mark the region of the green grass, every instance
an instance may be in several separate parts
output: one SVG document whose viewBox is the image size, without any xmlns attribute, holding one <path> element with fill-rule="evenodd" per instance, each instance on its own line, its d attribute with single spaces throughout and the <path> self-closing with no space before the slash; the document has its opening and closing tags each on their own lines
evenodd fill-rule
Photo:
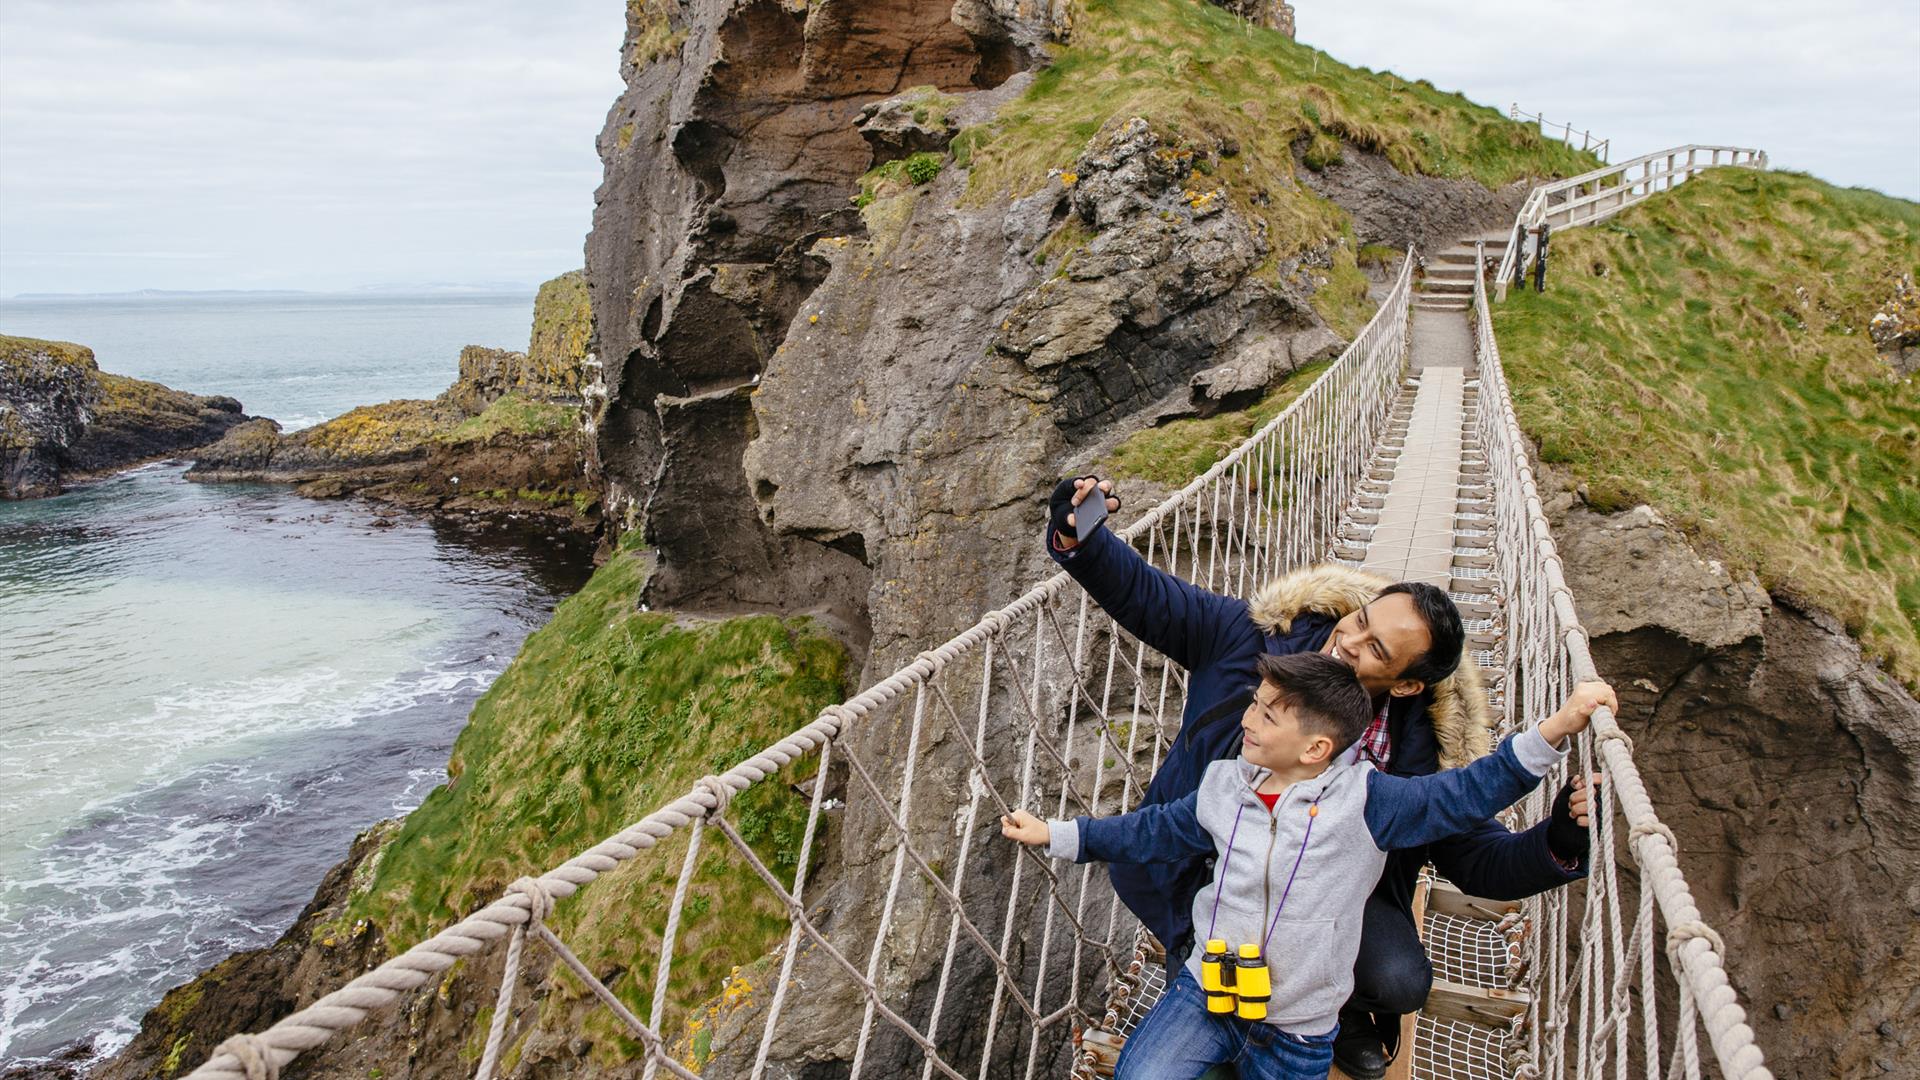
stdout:
<svg viewBox="0 0 1920 1080">
<path fill-rule="evenodd" d="M 1273 260 L 1262 270 L 1278 279 L 1280 262 L 1305 251 L 1328 247 L 1334 267 L 1317 271 L 1315 306 L 1335 329 L 1350 335 L 1365 322 L 1365 281 L 1354 267 L 1354 240 L 1347 214 L 1301 187 L 1294 178 L 1293 143 L 1306 142 L 1311 167 L 1323 168 L 1341 158 L 1343 146 L 1379 152 L 1403 172 L 1475 180 L 1493 187 L 1527 176 L 1565 176 L 1599 166 L 1598 158 L 1541 137 L 1536 129 L 1431 85 L 1344 65 L 1275 31 L 1252 29 L 1215 5 L 1192 0 L 1086 0 L 1076 11 L 1073 38 L 1021 99 L 1005 107 L 992 123 L 960 131 L 952 147 L 955 160 L 969 169 L 968 201 L 975 204 L 1039 189 L 1056 170 L 1068 170 L 1100 130 L 1142 116 L 1194 155 L 1193 196 L 1202 198 L 1219 188 L 1246 218 L 1265 222 Z"/>
<path fill-rule="evenodd" d="M 1331 361 L 1306 365 L 1289 375 L 1260 401 L 1247 409 L 1220 413 L 1211 417 L 1183 419 L 1140 431 L 1117 447 L 1108 461 L 1115 477 L 1145 479 L 1172 486 L 1182 486 L 1206 471 L 1299 396 L 1330 366 Z"/>
<path fill-rule="evenodd" d="M 484 442 L 498 435 L 548 437 L 561 435 L 578 430 L 578 407 L 530 400 L 518 394 L 509 393 L 503 396 L 478 415 L 466 419 L 440 437 L 450 443 Z"/>
<path fill-rule="evenodd" d="M 1546 293 L 1516 292 L 1494 314 L 1521 421 L 1546 460 L 1570 467 L 1602 510 L 1648 502 L 1737 566 L 1754 570 L 1769 589 L 1835 614 L 1906 685 L 1920 689 L 1920 420 L 1920 398 L 1911 382 L 1896 381 L 1870 344 L 1868 321 L 1893 292 L 1895 275 L 1920 272 L 1920 205 L 1859 189 L 1841 189 L 1802 175 L 1729 169 L 1712 172 L 1601 225 L 1554 234 Z"/>
<path fill-rule="evenodd" d="M 450 778 L 406 818 L 328 936 L 363 918 L 380 927 L 398 952 L 495 897 L 510 880 L 553 866 L 686 792 L 699 776 L 724 770 L 811 719 L 844 695 L 845 653 L 807 621 L 759 615 L 680 629 L 669 615 L 638 611 L 636 599 L 645 579 L 644 556 L 622 550 L 527 641 L 513 663 L 478 702 L 452 753 Z M 783 912 L 716 830 L 705 836 L 677 947 L 668 1030 L 684 1031 L 701 1003 L 727 991 L 743 993 L 732 970 L 765 954 L 787 929 Z M 684 829 L 559 906 L 552 921 L 557 933 L 594 969 L 643 1017 L 648 1014 L 660 935 L 690 832 Z M 777 875 L 790 880 L 796 865 L 808 803 L 789 786 L 812 768 L 797 766 L 735 798 L 728 816 Z M 586 1009 L 583 1033 L 607 1061 L 636 1053 L 605 1008 Z M 588 992 L 564 974 L 544 1003 L 542 1016 L 558 1026 Z"/>
<path fill-rule="evenodd" d="M 926 184 L 938 176 L 944 165 L 944 155 L 930 152 L 918 152 L 906 157 L 883 163 L 862 176 L 860 183 L 861 190 L 852 200 L 857 208 L 865 209 L 877 199 L 901 191 L 908 187 Z"/>
</svg>

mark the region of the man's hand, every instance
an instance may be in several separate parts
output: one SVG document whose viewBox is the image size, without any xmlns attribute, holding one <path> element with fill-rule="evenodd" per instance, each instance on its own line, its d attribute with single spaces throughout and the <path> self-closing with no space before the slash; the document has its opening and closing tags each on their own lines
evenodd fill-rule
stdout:
<svg viewBox="0 0 1920 1080">
<path fill-rule="evenodd" d="M 1050 842 L 1050 830 L 1047 823 L 1023 810 L 1016 810 L 1010 815 L 1003 815 L 1001 820 L 1003 836 L 1030 846 L 1044 846 Z"/>
<path fill-rule="evenodd" d="M 1576 866 L 1588 856 L 1590 845 L 1589 827 L 1594 803 L 1594 791 L 1603 778 L 1601 773 L 1594 773 L 1589 777 L 1575 777 L 1564 786 L 1553 804 L 1546 839 L 1551 853 L 1564 864 L 1572 863 Z"/>
<path fill-rule="evenodd" d="M 1050 499 L 1050 542 L 1060 551 L 1071 550 L 1079 545 L 1075 529 L 1076 519 L 1072 511 L 1080 505 L 1096 487 L 1107 496 L 1108 512 L 1117 511 L 1121 505 L 1120 499 L 1112 495 L 1112 482 L 1089 475 L 1063 480 L 1057 485 Z"/>
<path fill-rule="evenodd" d="M 1604 706 L 1613 712 L 1618 713 L 1617 699 L 1614 691 L 1607 683 L 1595 680 L 1578 684 L 1561 708 L 1540 725 L 1540 731 L 1550 744 L 1557 747 L 1567 737 L 1585 730 L 1590 724 L 1592 715 L 1597 708 Z"/>
</svg>

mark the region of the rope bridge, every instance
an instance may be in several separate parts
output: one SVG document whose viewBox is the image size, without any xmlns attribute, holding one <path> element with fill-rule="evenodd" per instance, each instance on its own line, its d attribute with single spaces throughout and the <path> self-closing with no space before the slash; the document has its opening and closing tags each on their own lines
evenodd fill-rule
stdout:
<svg viewBox="0 0 1920 1080">
<path fill-rule="evenodd" d="M 802 728 L 559 866 L 516 881 L 495 901 L 259 1033 L 227 1039 L 192 1078 L 262 1078 L 469 959 L 505 948 L 501 984 L 475 1077 L 492 1080 L 511 1041 L 527 942 L 544 947 L 602 1003 L 640 1046 L 642 1077 L 786 1076 L 778 1051 L 802 1039 L 833 1048 L 854 1077 L 1092 1076 L 1103 1070 L 1099 1033 L 1119 1030 L 1157 991 L 1152 944 L 1113 895 L 1100 865 L 1060 865 L 999 837 L 997 816 L 1018 807 L 1053 816 L 1118 813 L 1134 805 L 1180 724 L 1184 672 L 1119 629 L 1061 572 Z M 1702 920 L 1634 765 L 1630 739 L 1603 710 L 1566 767 L 1603 772 L 1587 886 L 1537 898 L 1502 916 L 1483 967 L 1518 1011 L 1425 1034 L 1429 1059 L 1439 1039 L 1462 1044 L 1471 1063 L 1444 1074 L 1544 1078 L 1720 1074 L 1755 1079 L 1769 1076 L 1723 970 L 1725 947 Z M 1362 505 L 1404 392 L 1413 259 L 1409 256 L 1375 318 L 1309 390 L 1206 472 L 1120 533 L 1157 566 L 1212 590 L 1243 596 L 1272 576 L 1340 555 L 1343 529 Z M 1537 494 L 1487 316 L 1486 281 L 1474 289 L 1481 391 L 1474 423 L 1484 453 L 1490 548 L 1469 629 L 1504 728 L 1545 715 L 1594 668 Z M 788 926 L 775 980 L 721 1044 L 697 1055 L 667 1013 L 679 931 L 694 870 L 717 853 L 750 876 L 784 908 Z M 554 905 L 682 830 L 688 842 L 659 948 L 647 1016 L 640 1016 L 552 929 Z M 810 808 L 792 876 L 776 875 L 729 817 L 730 800 L 753 785 L 808 780 Z M 799 1030 L 804 1003 L 838 994 L 850 1005 L 832 1015 L 838 1031 Z M 1566 768 L 1513 811 L 1515 826 L 1539 821 Z M 1636 900 L 1621 888 L 1615 842 L 1622 827 L 1641 882 Z"/>
</svg>

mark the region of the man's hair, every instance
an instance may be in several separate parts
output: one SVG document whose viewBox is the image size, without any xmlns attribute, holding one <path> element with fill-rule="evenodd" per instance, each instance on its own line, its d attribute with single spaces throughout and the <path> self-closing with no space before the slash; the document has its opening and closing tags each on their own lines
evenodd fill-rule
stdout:
<svg viewBox="0 0 1920 1080">
<path fill-rule="evenodd" d="M 1335 744 L 1334 753 L 1338 754 L 1358 739 L 1375 715 L 1371 699 L 1350 666 L 1316 651 L 1283 655 L 1262 654 L 1256 661 L 1256 670 L 1262 680 L 1276 689 L 1276 700 L 1295 710 L 1303 734 L 1331 736 Z"/>
<path fill-rule="evenodd" d="M 1379 595 L 1407 594 L 1429 632 L 1431 644 L 1422 655 L 1403 669 L 1399 678 L 1417 680 L 1429 687 L 1451 676 L 1458 666 L 1462 655 L 1464 640 L 1464 630 L 1458 609 L 1444 590 L 1425 582 L 1403 582 L 1386 586 Z"/>
</svg>

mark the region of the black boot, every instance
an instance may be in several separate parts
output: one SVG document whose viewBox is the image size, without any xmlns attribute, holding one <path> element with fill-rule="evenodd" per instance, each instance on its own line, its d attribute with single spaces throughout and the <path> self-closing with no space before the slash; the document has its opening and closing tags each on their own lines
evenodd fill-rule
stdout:
<svg viewBox="0 0 1920 1080">
<path fill-rule="evenodd" d="M 1383 1080 L 1390 1058 L 1373 1016 L 1360 1010 L 1343 1009 L 1340 1014 L 1340 1029 L 1333 1046 L 1333 1065 L 1352 1080 Z"/>
</svg>

